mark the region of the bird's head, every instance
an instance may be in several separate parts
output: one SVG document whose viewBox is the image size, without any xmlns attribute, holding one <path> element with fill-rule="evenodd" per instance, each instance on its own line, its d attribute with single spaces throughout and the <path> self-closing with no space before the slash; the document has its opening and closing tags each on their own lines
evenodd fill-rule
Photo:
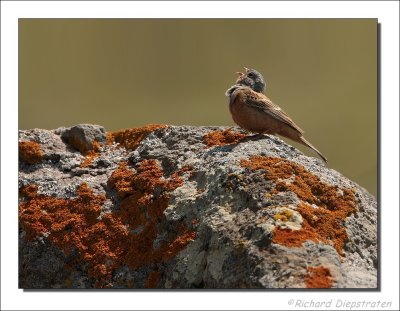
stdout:
<svg viewBox="0 0 400 311">
<path fill-rule="evenodd" d="M 262 93 L 265 91 L 266 85 L 262 75 L 257 71 L 253 69 L 249 69 L 245 67 L 244 66 L 245 72 L 246 73 L 238 72 L 237 73 L 239 76 L 236 82 L 236 84 L 248 86 L 256 92 Z"/>
</svg>

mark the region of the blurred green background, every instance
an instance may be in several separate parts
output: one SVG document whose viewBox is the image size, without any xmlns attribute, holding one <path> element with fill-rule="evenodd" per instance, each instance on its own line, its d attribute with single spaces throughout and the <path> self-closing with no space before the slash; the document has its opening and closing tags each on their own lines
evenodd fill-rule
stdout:
<svg viewBox="0 0 400 311">
<path fill-rule="evenodd" d="M 329 159 L 329 165 L 376 195 L 377 191 L 377 19 L 19 19 L 19 129 L 42 128 L 52 129 L 62 126 L 70 126 L 80 123 L 93 123 L 102 125 L 109 131 L 141 126 L 150 123 L 161 123 L 179 125 L 233 125 L 224 91 L 237 79 L 235 72 L 247 67 L 256 69 L 262 73 L 267 82 L 267 96 L 284 109 L 305 132 L 305 137 Z M 309 155 L 316 156 L 301 145 L 286 140 Z"/>
</svg>

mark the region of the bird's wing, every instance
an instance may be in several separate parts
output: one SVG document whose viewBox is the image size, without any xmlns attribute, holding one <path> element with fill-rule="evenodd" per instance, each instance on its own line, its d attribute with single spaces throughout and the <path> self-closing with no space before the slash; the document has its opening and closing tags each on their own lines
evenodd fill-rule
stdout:
<svg viewBox="0 0 400 311">
<path fill-rule="evenodd" d="M 247 93 L 247 99 L 246 103 L 251 107 L 258 109 L 272 116 L 276 119 L 290 126 L 302 134 L 304 131 L 298 126 L 294 122 L 280 107 L 275 104 L 268 98 L 264 94 L 255 92 L 248 88 L 244 90 L 241 90 Z"/>
</svg>

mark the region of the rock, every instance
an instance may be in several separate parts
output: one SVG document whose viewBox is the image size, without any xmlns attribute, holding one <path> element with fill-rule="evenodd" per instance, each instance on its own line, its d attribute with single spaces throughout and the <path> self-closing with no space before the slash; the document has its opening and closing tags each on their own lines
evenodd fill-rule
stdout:
<svg viewBox="0 0 400 311">
<path fill-rule="evenodd" d="M 367 191 L 328 167 L 320 159 L 308 157 L 275 136 L 266 136 L 261 139 L 249 136 L 238 128 L 152 125 L 110 133 L 96 125 L 79 125 L 50 131 L 38 129 L 20 131 L 19 196 L 19 287 L 24 288 L 320 288 L 377 288 L 377 214 L 376 201 Z"/>
<path fill-rule="evenodd" d="M 97 144 L 104 144 L 106 141 L 105 129 L 102 126 L 89 124 L 80 124 L 67 129 L 61 130 L 61 138 L 67 142 L 71 146 L 78 150 L 82 153 L 86 153 L 97 148 L 98 148 Z"/>
</svg>

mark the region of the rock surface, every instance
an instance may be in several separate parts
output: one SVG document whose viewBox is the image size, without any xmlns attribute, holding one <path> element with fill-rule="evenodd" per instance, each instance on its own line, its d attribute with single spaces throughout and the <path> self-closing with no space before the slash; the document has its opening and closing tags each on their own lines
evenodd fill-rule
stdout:
<svg viewBox="0 0 400 311">
<path fill-rule="evenodd" d="M 100 126 L 87 124 L 53 130 L 32 129 L 19 132 L 19 287 L 27 289 L 50 288 L 377 288 L 377 209 L 375 199 L 364 189 L 323 164 L 319 159 L 307 157 L 275 136 L 256 139 L 235 128 L 151 125 L 117 132 L 107 132 Z"/>
</svg>

